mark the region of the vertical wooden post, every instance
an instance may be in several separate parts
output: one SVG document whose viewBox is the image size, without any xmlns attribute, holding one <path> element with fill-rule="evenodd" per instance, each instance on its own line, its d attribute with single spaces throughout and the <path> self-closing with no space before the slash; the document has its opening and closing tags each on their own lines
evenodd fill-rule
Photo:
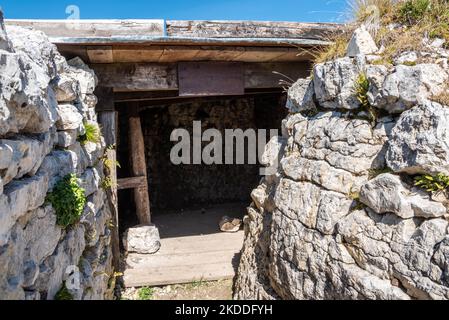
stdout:
<svg viewBox="0 0 449 320">
<path fill-rule="evenodd" d="M 113 227 L 111 243 L 113 255 L 113 264 L 115 271 L 120 271 L 120 258 L 119 226 L 118 207 L 117 184 L 116 151 L 116 150 L 110 146 L 115 146 L 117 142 L 117 128 L 116 113 L 114 109 L 113 91 L 112 88 L 103 88 L 99 87 L 95 93 L 98 99 L 97 109 L 98 113 L 98 119 L 106 145 L 109 147 L 106 151 L 106 156 L 111 164 L 110 168 L 105 168 L 106 173 L 112 180 L 111 187 L 106 191 L 109 205 L 111 210 Z"/>
<path fill-rule="evenodd" d="M 147 225 L 151 224 L 151 215 L 150 202 L 148 190 L 147 171 L 145 156 L 144 140 L 139 113 L 138 103 L 130 103 L 129 131 L 130 160 L 132 173 L 134 177 L 144 177 L 145 183 L 141 187 L 134 189 L 134 195 L 137 215 L 141 225 Z"/>
</svg>

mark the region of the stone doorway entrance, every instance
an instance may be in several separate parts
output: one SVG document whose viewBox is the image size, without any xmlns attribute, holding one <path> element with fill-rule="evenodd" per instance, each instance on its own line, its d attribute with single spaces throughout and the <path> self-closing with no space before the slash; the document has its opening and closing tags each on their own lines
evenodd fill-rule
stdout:
<svg viewBox="0 0 449 320">
<path fill-rule="evenodd" d="M 227 165 L 188 164 L 176 165 L 171 162 L 170 153 L 176 142 L 171 141 L 170 136 L 174 129 L 185 129 L 191 133 L 193 121 L 201 121 L 203 131 L 212 128 L 224 133 L 224 129 L 266 129 L 268 135 L 270 129 L 280 129 L 281 120 L 285 115 L 285 95 L 281 90 L 239 96 L 187 98 L 176 101 L 164 101 L 140 103 L 138 112 L 144 141 L 146 170 L 152 222 L 160 229 L 162 247 L 160 251 L 154 255 L 128 254 L 125 276 L 125 286 L 160 285 L 182 283 L 204 280 L 216 280 L 233 278 L 243 240 L 243 230 L 236 233 L 221 233 L 219 227 L 220 219 L 224 216 L 242 219 L 251 200 L 250 194 L 260 181 L 259 164 Z M 131 145 L 129 132 L 129 103 L 119 103 L 115 106 L 118 113 L 119 129 L 117 151 L 117 158 L 122 167 L 118 169 L 119 181 L 133 175 L 130 159 Z M 134 189 L 118 190 L 120 231 L 139 224 L 134 203 Z"/>
</svg>

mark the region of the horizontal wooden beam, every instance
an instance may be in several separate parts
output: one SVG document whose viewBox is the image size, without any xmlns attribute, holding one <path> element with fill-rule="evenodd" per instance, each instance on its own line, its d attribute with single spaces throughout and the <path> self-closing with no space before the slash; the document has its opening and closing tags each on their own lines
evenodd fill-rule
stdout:
<svg viewBox="0 0 449 320">
<path fill-rule="evenodd" d="M 171 97 L 156 99 L 152 99 L 148 100 L 140 101 L 138 103 L 140 110 L 155 108 L 165 107 L 169 105 L 180 104 L 189 104 L 198 102 L 199 103 L 214 101 L 220 101 L 232 99 L 237 99 L 248 98 L 256 96 L 265 96 L 280 95 L 284 92 L 280 89 L 274 89 L 270 90 L 263 90 L 251 92 L 248 92 L 243 95 L 221 96 L 211 96 L 203 97 L 205 96 L 189 97 L 177 97 L 169 98 Z M 116 104 L 116 110 L 120 112 L 122 110 L 128 109 L 129 104 L 125 102 L 121 102 Z"/>
<path fill-rule="evenodd" d="M 120 37 L 131 35 L 135 37 L 142 36 L 164 36 L 165 30 L 165 21 L 156 19 L 152 20 L 96 20 L 82 19 L 72 20 L 68 19 L 62 20 L 27 20 L 7 19 L 5 24 L 26 27 L 30 27 L 43 32 L 48 36 L 52 38 L 96 38 L 101 37 L 105 38 Z"/>
<path fill-rule="evenodd" d="M 116 103 L 125 102 L 131 102 L 153 100 L 159 99 L 174 98 L 179 96 L 179 90 L 168 90 L 166 91 L 145 91 L 123 92 L 114 92 L 114 99 Z"/>
<path fill-rule="evenodd" d="M 112 63 L 114 62 L 112 46 L 91 46 L 86 48 L 90 63 Z"/>
<path fill-rule="evenodd" d="M 199 97 L 201 96 L 187 97 L 189 98 L 179 96 L 179 91 L 175 90 L 171 90 L 167 91 L 146 91 L 124 92 L 114 92 L 113 94 L 115 102 L 121 107 L 126 106 L 121 103 L 130 102 L 139 102 L 143 105 L 153 102 L 158 103 L 163 102 L 167 100 L 174 101 L 178 100 L 182 102 L 183 99 L 196 98 L 213 98 L 211 97 Z M 282 93 L 284 89 L 280 88 L 263 88 L 259 89 L 255 88 L 256 89 L 246 89 L 244 94 L 242 97 L 267 94 Z M 240 97 L 233 95 L 231 96 L 224 96 L 218 98 L 222 99 Z"/>
<path fill-rule="evenodd" d="M 81 57 L 85 62 L 90 63 L 170 63 L 192 61 L 222 61 L 245 62 L 280 62 L 311 61 L 313 58 L 313 52 L 318 48 L 301 48 L 293 46 L 275 47 L 254 47 L 232 46 L 200 46 L 188 45 L 184 46 L 134 45 L 115 45 L 111 46 L 67 45 L 61 44 L 57 46 L 59 50 L 65 57 L 71 58 L 77 56 Z"/>
<path fill-rule="evenodd" d="M 126 63 L 128 64 L 92 64 L 91 66 L 94 70 L 99 80 L 100 86 L 113 87 L 115 91 L 140 91 L 163 90 L 178 90 L 177 64 L 159 64 L 155 63 L 141 64 Z"/>
<path fill-rule="evenodd" d="M 147 182 L 147 178 L 144 176 L 139 176 L 137 177 L 126 178 L 118 179 L 117 182 L 118 186 L 117 189 L 119 190 L 132 189 L 140 188 L 146 186 Z"/>
<path fill-rule="evenodd" d="M 211 37 L 226 38 L 236 37 L 243 38 L 297 38 L 322 39 L 329 35 L 342 25 L 327 23 L 309 23 L 287 22 L 261 21 L 207 21 L 171 20 L 166 21 L 167 34 L 171 36 Z"/>
<path fill-rule="evenodd" d="M 113 87 L 115 92 L 140 91 L 171 90 L 179 90 L 178 79 L 177 64 L 135 63 L 127 63 L 125 64 L 92 64 L 91 66 L 95 71 L 99 79 L 101 86 L 109 87 Z M 307 77 L 311 67 L 310 63 L 304 62 L 287 62 L 283 63 L 244 63 L 244 69 L 245 89 L 276 88 L 284 87 L 279 80 L 286 80 L 293 82 L 300 78 Z"/>
<path fill-rule="evenodd" d="M 6 25 L 13 25 L 32 28 L 42 31 L 47 34 L 52 42 L 58 44 L 87 45 L 138 44 L 176 44 L 183 45 L 187 44 L 218 45 L 243 45 L 282 46 L 286 44 L 295 44 L 299 46 L 313 46 L 329 44 L 329 34 L 340 31 L 345 26 L 336 24 L 257 21 L 179 21 L 149 20 L 82 20 L 6 20 Z"/>
</svg>

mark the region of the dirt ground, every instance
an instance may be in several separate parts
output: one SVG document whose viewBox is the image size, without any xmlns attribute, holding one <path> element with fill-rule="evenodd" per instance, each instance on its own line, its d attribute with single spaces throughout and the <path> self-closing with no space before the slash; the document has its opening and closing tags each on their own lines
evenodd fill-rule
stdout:
<svg viewBox="0 0 449 320">
<path fill-rule="evenodd" d="M 122 299 L 125 300 L 201 300 L 232 300 L 232 292 L 233 280 L 220 280 L 222 281 L 210 282 L 198 282 L 182 285 L 172 285 L 163 287 L 147 288 L 129 288 L 122 292 Z"/>
</svg>

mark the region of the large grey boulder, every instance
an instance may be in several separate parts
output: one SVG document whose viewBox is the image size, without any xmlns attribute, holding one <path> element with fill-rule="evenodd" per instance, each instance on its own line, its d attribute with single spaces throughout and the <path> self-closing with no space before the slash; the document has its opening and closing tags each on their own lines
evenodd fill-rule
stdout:
<svg viewBox="0 0 449 320">
<path fill-rule="evenodd" d="M 371 72 L 369 79 L 376 78 L 375 86 L 370 88 L 368 95 L 371 104 L 376 107 L 387 111 L 391 113 L 400 113 L 415 106 L 415 105 L 424 103 L 425 100 L 433 95 L 437 95 L 445 90 L 448 76 L 445 70 L 439 64 L 421 64 L 414 66 L 399 65 L 395 67 L 394 72 L 386 74 L 385 67 L 377 67 L 378 72 Z M 376 67 L 372 67 L 373 71 Z M 382 75 L 384 78 L 382 82 Z"/>
<path fill-rule="evenodd" d="M 314 101 L 314 92 L 313 83 L 312 79 L 308 78 L 306 79 L 300 79 L 291 86 L 288 91 L 287 108 L 290 112 L 294 113 L 308 111 L 314 111 L 317 109 L 316 105 Z"/>
<path fill-rule="evenodd" d="M 157 227 L 153 225 L 147 226 L 140 226 L 128 229 L 125 233 L 123 237 L 123 243 L 126 251 L 130 253 L 149 254 L 153 254 L 160 250 L 161 245 L 159 233 Z"/>
<path fill-rule="evenodd" d="M 48 77 L 48 79 L 52 79 L 56 77 L 57 71 L 56 59 L 59 59 L 60 55 L 56 46 L 50 42 L 48 38 L 43 32 L 17 26 L 7 25 L 6 30 L 16 52 L 20 52 L 33 67 L 35 71 L 39 70 L 39 75 Z"/>
<path fill-rule="evenodd" d="M 370 33 L 369 33 L 364 25 L 360 26 L 362 27 L 357 28 L 354 32 L 350 41 L 348 45 L 347 54 L 348 57 L 355 57 L 360 54 L 367 55 L 376 53 L 378 50 L 378 48 Z"/>
<path fill-rule="evenodd" d="M 449 109 L 435 102 L 425 101 L 424 103 L 405 112 L 401 116 L 393 130 L 386 156 L 387 165 L 396 172 L 404 172 L 409 174 L 430 173 L 432 174 L 442 172 L 449 176 Z"/>
<path fill-rule="evenodd" d="M 423 192 L 416 190 L 413 192 L 406 187 L 401 181 L 400 177 L 392 174 L 383 174 L 370 181 L 361 188 L 360 197 L 360 201 L 372 209 L 377 213 L 381 214 L 388 213 L 394 213 L 400 217 L 406 219 L 415 217 L 430 218 L 437 218 L 447 214 L 447 209 L 442 203 L 431 201 L 429 195 Z"/>
<path fill-rule="evenodd" d="M 354 89 L 356 80 L 361 72 L 360 67 L 354 63 L 353 59 L 347 57 L 320 64 L 318 64 L 314 67 L 313 78 L 315 94 L 320 107 L 323 107 L 329 109 L 355 109 L 359 108 L 359 103 L 354 94 Z"/>
</svg>

